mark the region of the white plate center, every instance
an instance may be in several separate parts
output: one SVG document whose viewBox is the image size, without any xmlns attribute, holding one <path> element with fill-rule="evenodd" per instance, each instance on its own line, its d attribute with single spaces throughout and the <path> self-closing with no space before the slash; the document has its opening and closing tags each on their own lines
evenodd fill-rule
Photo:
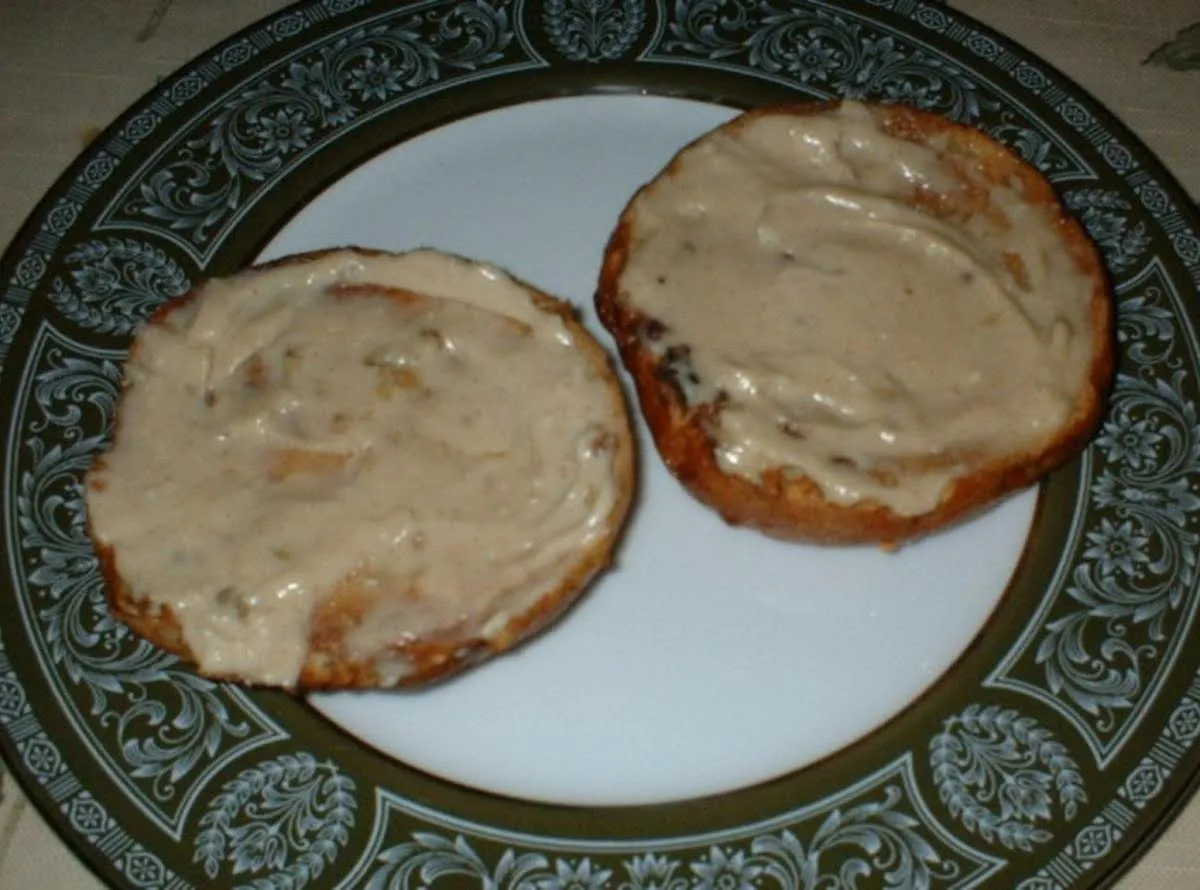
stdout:
<svg viewBox="0 0 1200 890">
<path fill-rule="evenodd" d="M 891 555 L 872 549 L 825 549 L 773 542 L 755 533 L 731 529 L 689 497 L 664 470 L 642 427 L 642 498 L 614 568 L 558 627 L 520 650 L 426 692 L 318 695 L 312 704 L 347 731 L 403 762 L 464 784 L 522 798 L 574 804 L 657 803 L 725 791 L 772 778 L 834 752 L 893 717 L 950 666 L 980 629 L 1005 588 L 1028 533 L 1036 497 L 1028 492 L 968 525 Z M 408 141 L 350 173 L 305 208 L 273 241 L 262 257 L 349 243 L 397 250 L 430 245 L 496 263 L 551 293 L 573 299 L 606 346 L 612 342 L 595 321 L 591 300 L 604 244 L 627 198 L 686 142 L 733 115 L 727 108 L 667 98 L 592 96 L 531 103 L 479 115 Z"/>
</svg>

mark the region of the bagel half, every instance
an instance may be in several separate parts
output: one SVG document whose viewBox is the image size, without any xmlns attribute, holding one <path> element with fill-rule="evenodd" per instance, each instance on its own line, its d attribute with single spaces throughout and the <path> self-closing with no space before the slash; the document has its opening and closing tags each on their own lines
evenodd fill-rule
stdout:
<svg viewBox="0 0 1200 890">
<path fill-rule="evenodd" d="M 141 636 L 197 665 L 210 677 L 295 689 L 409 687 L 447 676 L 519 644 L 561 616 L 612 558 L 634 491 L 634 454 L 625 401 L 607 355 L 577 320 L 574 309 L 493 267 L 429 250 L 397 255 L 351 248 L 297 255 L 202 284 L 154 314 L 132 343 L 111 448 L 85 476 L 89 526 L 107 582 L 112 611 Z"/>
<path fill-rule="evenodd" d="M 898 544 L 967 517 L 1060 466 L 1084 447 L 1101 419 L 1114 368 L 1113 299 L 1099 252 L 1038 172 L 982 131 L 906 106 L 832 102 L 757 109 L 744 114 L 684 147 L 626 206 L 607 245 L 595 299 L 598 311 L 636 385 L 641 407 L 665 465 L 692 494 L 728 520 L 785 539 L 837 544 Z"/>
</svg>

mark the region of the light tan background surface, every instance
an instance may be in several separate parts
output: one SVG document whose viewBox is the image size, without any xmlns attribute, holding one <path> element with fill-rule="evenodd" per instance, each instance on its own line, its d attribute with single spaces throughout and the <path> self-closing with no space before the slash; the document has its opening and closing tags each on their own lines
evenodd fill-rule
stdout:
<svg viewBox="0 0 1200 890">
<path fill-rule="evenodd" d="M 181 64 L 238 29 L 287 4 L 273 0 L 0 0 L 0 246 L 6 245 L 49 186 L 99 129 Z M 1200 70 L 1182 71 L 1141 64 L 1152 50 L 1200 18 L 1200 0 L 951 0 L 951 6 L 969 13 L 1011 37 L 1065 72 L 1100 99 L 1157 153 L 1193 197 L 1200 195 Z M 58 839 L 24 797 L 9 774 L 0 783 L 0 889 L 94 890 L 102 885 Z M 1200 800 L 1193 802 L 1139 864 L 1119 883 L 1119 889 L 1200 888 Z"/>
</svg>

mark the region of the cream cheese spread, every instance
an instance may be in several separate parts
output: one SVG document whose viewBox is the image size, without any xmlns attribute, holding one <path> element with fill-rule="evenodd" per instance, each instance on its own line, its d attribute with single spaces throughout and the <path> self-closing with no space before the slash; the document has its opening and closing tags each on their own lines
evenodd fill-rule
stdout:
<svg viewBox="0 0 1200 890">
<path fill-rule="evenodd" d="M 527 290 L 500 270 L 430 251 L 378 256 L 343 250 L 317 259 L 253 270 L 205 284 L 198 296 L 140 331 L 128 363 L 114 446 L 88 478 L 88 507 L 93 534 L 115 554 L 117 570 L 135 594 L 172 609 L 202 670 L 272 685 L 294 685 L 309 649 L 310 623 L 321 603 L 338 590 L 352 589 L 371 606 L 345 639 L 348 657 L 366 659 L 440 633 L 458 638 L 494 633 L 561 584 L 590 545 L 606 534 L 618 490 L 612 441 L 614 423 L 625 421 L 599 368 L 586 357 L 562 318 L 536 308 Z"/>
<path fill-rule="evenodd" d="M 620 290 L 636 311 L 658 321 L 653 348 L 669 363 L 689 405 L 716 403 L 720 409 L 710 431 L 721 470 L 753 480 L 776 468 L 812 479 L 831 502 L 847 505 L 871 498 L 906 516 L 935 508 L 947 484 L 969 466 L 1040 443 L 1069 418 L 1088 373 L 1092 351 L 1090 319 L 1091 281 L 1076 265 L 1047 209 L 1024 200 L 1019 184 L 993 186 L 952 165 L 936 144 L 919 144 L 888 134 L 874 109 L 847 101 L 822 113 L 755 116 L 716 131 L 683 150 L 669 170 L 634 199 L 632 240 Z M 958 208 L 954 213 L 934 212 L 934 205 Z"/>
</svg>

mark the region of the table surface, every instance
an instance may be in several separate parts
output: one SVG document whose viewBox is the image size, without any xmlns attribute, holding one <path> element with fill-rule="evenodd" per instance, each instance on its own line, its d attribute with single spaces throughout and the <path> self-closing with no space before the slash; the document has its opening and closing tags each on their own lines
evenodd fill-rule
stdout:
<svg viewBox="0 0 1200 890">
<path fill-rule="evenodd" d="M 233 32 L 286 5 L 276 0 L 6 0 L 0 4 L 0 246 L 6 245 L 52 183 L 103 126 L 180 65 Z M 1199 0 L 953 0 L 951 5 L 980 19 L 1052 63 L 1094 94 L 1146 142 L 1196 200 L 1200 188 L 1200 34 L 1192 47 L 1193 69 L 1143 63 L 1150 52 L 1200 20 Z M 0 778 L 0 888 L 56 888 L 60 890 L 93 890 L 101 885 L 49 829 L 8 774 Z M 1194 800 L 1149 852 L 1119 883 L 1119 889 L 1200 887 L 1200 801 Z"/>
</svg>

